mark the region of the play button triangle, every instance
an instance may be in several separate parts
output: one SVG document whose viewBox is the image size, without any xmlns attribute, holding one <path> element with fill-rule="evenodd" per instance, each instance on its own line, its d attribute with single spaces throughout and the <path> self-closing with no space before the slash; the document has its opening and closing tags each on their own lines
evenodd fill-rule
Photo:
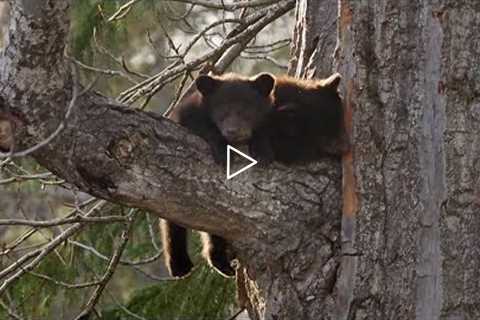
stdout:
<svg viewBox="0 0 480 320">
<path fill-rule="evenodd" d="M 229 145 L 227 145 L 227 180 L 232 178 L 245 171 L 252 167 L 258 163 L 256 160 L 244 153 L 233 147 Z M 243 167 L 235 172 L 231 174 L 231 151 L 232 151 L 246 159 L 251 162 L 249 164 Z"/>
</svg>

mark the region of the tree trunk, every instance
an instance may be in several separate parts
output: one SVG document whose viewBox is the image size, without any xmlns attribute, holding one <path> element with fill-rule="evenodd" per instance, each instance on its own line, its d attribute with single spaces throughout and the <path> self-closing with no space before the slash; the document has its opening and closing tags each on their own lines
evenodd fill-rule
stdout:
<svg viewBox="0 0 480 320">
<path fill-rule="evenodd" d="M 295 13 L 296 21 L 293 37 L 293 43 L 290 57 L 289 74 L 301 78 L 326 78 L 332 74 L 335 47 L 337 42 L 337 34 L 338 0 L 319 0 L 315 1 L 307 0 L 297 0 Z"/>
<path fill-rule="evenodd" d="M 343 257 L 335 292 L 338 309 L 336 319 L 480 319 L 480 222 L 478 196 L 480 189 L 480 71 L 480 35 L 480 4 L 477 0 L 447 1 L 370 1 L 342 0 L 340 10 L 338 68 L 344 77 L 347 123 L 353 142 L 352 162 L 344 162 L 345 200 L 342 228 Z"/>
</svg>

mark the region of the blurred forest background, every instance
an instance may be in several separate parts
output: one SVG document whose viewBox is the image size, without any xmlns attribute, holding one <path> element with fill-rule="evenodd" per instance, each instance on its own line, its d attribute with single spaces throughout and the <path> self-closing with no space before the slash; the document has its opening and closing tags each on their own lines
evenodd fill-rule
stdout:
<svg viewBox="0 0 480 320">
<path fill-rule="evenodd" d="M 0 285 L 9 273 L 8 267 L 19 261 L 29 262 L 59 235 L 69 230 L 70 225 L 58 219 L 101 210 L 104 221 L 88 223 L 68 237 L 39 263 L 0 295 L 0 319 L 73 319 L 89 301 L 103 280 L 108 282 L 94 311 L 104 319 L 228 319 L 241 309 L 235 303 L 235 280 L 224 279 L 202 263 L 187 280 L 169 280 L 163 264 L 157 217 L 145 212 L 108 203 L 76 191 L 29 159 L 6 160 L 0 163 Z M 234 28 L 265 7 L 229 9 L 214 6 L 192 5 L 196 1 L 116 0 L 74 0 L 72 10 L 73 27 L 68 55 L 78 68 L 81 83 L 128 104 L 133 108 L 144 108 L 161 113 L 178 101 L 179 94 L 185 90 L 203 64 L 187 63 L 216 49 Z M 249 75 L 262 71 L 278 74 L 286 72 L 295 13 L 291 10 L 271 23 L 252 39 L 227 70 Z M 183 71 L 167 79 L 151 93 L 132 100 L 124 93 L 146 79 L 183 63 L 187 66 Z M 103 276 L 115 251 L 123 253 L 111 279 Z M 6 36 L 8 25 L 8 9 L 5 2 L 0 2 L 0 21 L 2 35 Z M 198 258 L 200 250 L 197 235 L 192 238 L 192 253 Z M 134 221 L 127 229 L 125 216 Z M 188 51 L 192 38 L 197 40 Z M 228 6 L 236 1 L 223 1 Z M 126 247 L 118 251 L 123 243 Z"/>
</svg>

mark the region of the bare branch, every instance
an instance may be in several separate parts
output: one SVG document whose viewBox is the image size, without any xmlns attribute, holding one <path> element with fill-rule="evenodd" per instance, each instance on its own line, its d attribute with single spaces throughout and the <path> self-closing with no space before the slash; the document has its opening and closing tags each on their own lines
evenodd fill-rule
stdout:
<svg viewBox="0 0 480 320">
<path fill-rule="evenodd" d="M 125 77 L 132 83 L 136 83 L 138 82 L 134 79 L 129 76 L 131 75 L 135 76 L 141 79 L 147 79 L 151 76 L 135 71 L 133 71 L 128 68 L 124 57 L 118 57 L 116 56 L 106 48 L 100 44 L 97 38 L 97 33 L 95 28 L 93 34 L 93 39 L 96 50 L 103 55 L 111 60 L 116 64 L 121 67 L 124 71 L 118 71 L 121 75 Z M 85 65 L 87 68 L 89 67 Z"/>
<path fill-rule="evenodd" d="M 148 225 L 149 234 L 151 241 L 152 245 L 158 253 L 162 253 L 162 251 L 159 247 L 157 243 L 158 235 L 154 232 L 153 227 L 151 220 L 150 214 L 148 213 L 147 212 L 146 217 Z M 157 218 L 156 220 L 158 220 Z"/>
<path fill-rule="evenodd" d="M 130 11 L 135 4 L 141 1 L 142 0 L 130 0 L 119 8 L 107 21 L 110 22 L 114 21 L 119 20 L 126 16 Z"/>
<path fill-rule="evenodd" d="M 47 182 L 49 182 L 43 179 L 54 175 L 48 171 L 47 173 L 24 175 L 11 174 L 12 176 L 8 178 L 0 180 L 0 184 L 7 184 L 13 182 L 18 182 L 32 180 L 38 180 Z"/>
<path fill-rule="evenodd" d="M 77 215 L 77 216 L 66 218 L 59 218 L 51 220 L 43 221 L 22 220 L 18 219 L 0 219 L 0 225 L 33 226 L 31 227 L 44 228 L 62 225 L 67 224 L 80 223 L 78 222 L 90 224 L 95 223 L 101 223 L 124 222 L 127 218 L 123 216 L 115 216 L 93 217 L 90 218 Z"/>
<path fill-rule="evenodd" d="M 136 261 L 120 260 L 119 264 L 123 265 L 130 266 L 136 266 L 148 264 L 158 260 L 162 255 L 163 254 L 163 250 L 158 250 L 156 254 L 153 256 L 143 259 Z M 74 240 L 68 240 L 68 243 L 83 249 L 93 254 L 99 258 L 105 261 L 107 261 L 110 259 L 108 257 L 99 252 L 94 248 Z"/>
<path fill-rule="evenodd" d="M 59 281 L 49 276 L 31 271 L 28 274 L 41 279 L 51 282 L 56 285 L 59 286 L 69 289 L 81 289 L 96 286 L 100 284 L 101 280 L 87 282 L 81 283 L 75 284 L 77 283 L 68 283 L 61 281 Z"/>
<path fill-rule="evenodd" d="M 231 316 L 228 320 L 235 320 L 244 310 L 245 312 L 245 308 L 241 308 Z"/>
<path fill-rule="evenodd" d="M 14 250 L 20 245 L 24 242 L 28 240 L 31 236 L 37 232 L 37 230 L 35 229 L 31 229 L 21 235 L 17 238 L 15 240 L 13 243 L 8 245 L 3 248 L 2 247 L 3 251 L 0 251 L 0 256 L 3 256 L 8 254 Z"/>
<path fill-rule="evenodd" d="M 2 307 L 8 314 L 12 319 L 19 320 L 23 320 L 23 318 L 16 313 L 9 307 L 8 306 L 6 303 L 1 300 L 0 301 L 0 307 Z"/>
<path fill-rule="evenodd" d="M 148 320 L 143 317 L 142 317 L 135 313 L 127 309 L 124 305 L 120 303 L 116 297 L 111 293 L 111 291 L 106 288 L 106 291 L 111 298 L 118 307 L 126 314 L 136 319 L 141 320 Z"/>
<path fill-rule="evenodd" d="M 123 92 L 119 95 L 119 100 L 125 103 L 132 103 L 142 97 L 155 94 L 164 84 L 164 82 L 179 74 L 181 74 L 188 70 L 195 68 L 209 60 L 215 60 L 222 56 L 223 53 L 231 47 L 239 43 L 244 43 L 249 41 L 268 24 L 284 14 L 294 7 L 295 0 L 286 0 L 266 9 L 263 13 L 263 17 L 251 25 L 247 27 L 240 33 L 230 38 L 227 38 L 220 47 L 209 52 L 198 58 L 179 66 L 173 67 L 158 74 Z"/>
<path fill-rule="evenodd" d="M 242 59 L 251 60 L 262 60 L 267 61 L 271 63 L 278 68 L 286 71 L 288 69 L 288 65 L 286 64 L 284 64 L 278 61 L 274 58 L 267 55 L 243 55 L 242 53 L 241 57 Z"/>
<path fill-rule="evenodd" d="M 134 220 L 133 217 L 135 209 L 132 209 L 129 214 L 127 225 L 125 229 L 121 235 L 121 241 L 116 249 L 113 254 L 109 264 L 101 280 L 95 289 L 86 306 L 82 312 L 75 319 L 80 320 L 84 316 L 89 314 L 93 310 L 106 286 L 112 277 L 120 260 L 122 254 L 125 249 L 129 239 L 129 234 L 132 228 Z"/>
<path fill-rule="evenodd" d="M 46 256 L 66 240 L 70 237 L 82 230 L 85 224 L 77 223 L 67 229 L 62 233 L 56 237 L 41 249 L 38 249 L 27 254 L 5 269 L 0 272 L 0 279 L 11 273 L 17 269 L 21 269 L 6 279 L 4 281 L 0 286 L 0 295 L 3 294 L 8 287 L 17 280 L 25 273 L 33 270 L 42 260 Z M 94 214 L 99 209 L 107 203 L 104 201 L 100 201 L 95 207 L 91 209 L 88 215 Z M 31 262 L 24 266 L 23 266 L 29 259 L 33 259 Z"/>
<path fill-rule="evenodd" d="M 69 57 L 76 65 L 83 69 L 87 71 L 93 72 L 104 75 L 109 76 L 119 76 L 125 79 L 131 83 L 133 84 L 137 84 L 138 82 L 131 78 L 130 75 L 122 71 L 117 70 L 103 69 L 87 65 L 80 61 L 72 57 Z"/>
<path fill-rule="evenodd" d="M 270 5 L 278 3 L 278 0 L 259 0 L 239 1 L 232 4 L 226 4 L 222 1 L 219 3 L 215 3 L 211 1 L 195 0 L 169 0 L 167 1 L 186 3 L 201 6 L 211 9 L 215 9 L 227 11 L 234 11 L 238 9 L 245 8 L 252 8 Z"/>
</svg>

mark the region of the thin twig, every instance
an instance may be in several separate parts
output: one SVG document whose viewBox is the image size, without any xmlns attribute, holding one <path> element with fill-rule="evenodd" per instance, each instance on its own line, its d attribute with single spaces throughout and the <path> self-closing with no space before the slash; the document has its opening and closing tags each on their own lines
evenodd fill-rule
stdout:
<svg viewBox="0 0 480 320">
<path fill-rule="evenodd" d="M 147 319 L 131 311 L 118 301 L 118 300 L 111 292 L 107 287 L 106 291 L 111 298 L 118 307 L 125 313 L 130 316 L 135 318 L 139 320 L 147 320 Z"/>
<path fill-rule="evenodd" d="M 287 64 L 283 64 L 272 57 L 264 55 L 243 55 L 243 54 L 239 57 L 246 60 L 262 60 L 267 61 L 271 63 L 276 67 L 283 70 L 287 70 L 288 69 L 288 65 Z"/>
<path fill-rule="evenodd" d="M 1 300 L 0 301 L 0 305 L 8 314 L 12 319 L 19 320 L 23 320 L 23 318 L 21 317 L 10 308 L 9 309 L 8 305 Z"/>
<path fill-rule="evenodd" d="M 117 76 L 121 77 L 125 79 L 129 82 L 133 84 L 137 84 L 138 82 L 133 79 L 126 73 L 122 71 L 117 70 L 103 69 L 87 65 L 84 63 L 78 60 L 71 57 L 70 58 L 76 65 L 85 70 L 91 72 L 111 77 L 113 76 Z M 146 77 L 141 77 L 144 78 Z"/>
<path fill-rule="evenodd" d="M 121 265 L 134 266 L 149 264 L 157 260 L 162 256 L 163 252 L 164 251 L 160 250 L 156 252 L 156 254 L 150 257 L 136 261 L 122 260 L 119 262 Z M 110 259 L 109 258 L 94 248 L 74 240 L 68 240 L 68 244 L 69 243 L 84 250 L 88 251 L 104 261 L 108 261 Z"/>
<path fill-rule="evenodd" d="M 80 313 L 76 318 L 76 320 L 80 319 L 84 316 L 90 314 L 100 298 L 103 291 L 115 272 L 116 268 L 120 261 L 121 256 L 127 245 L 129 238 L 129 234 L 132 229 L 134 220 L 133 217 L 135 209 L 132 209 L 128 219 L 129 219 L 126 226 L 121 235 L 121 241 L 117 248 L 114 252 L 111 259 L 109 264 L 100 282 L 96 287 L 86 306 Z"/>
<path fill-rule="evenodd" d="M 0 225 L 19 226 L 30 226 L 40 228 L 45 228 L 49 227 L 62 225 L 67 224 L 80 223 L 100 223 L 123 222 L 126 220 L 126 216 L 114 216 L 92 217 L 91 218 L 78 215 L 77 216 L 66 218 L 60 218 L 44 221 L 35 221 L 23 219 L 0 219 Z"/>
<path fill-rule="evenodd" d="M 275 5 L 274 8 L 268 8 L 263 12 L 264 16 L 253 24 L 248 26 L 239 34 L 225 40 L 219 48 L 183 65 L 178 66 L 162 72 L 121 93 L 118 99 L 125 103 L 132 103 L 142 97 L 155 94 L 159 88 L 163 87 L 165 82 L 174 76 L 181 74 L 187 70 L 194 68 L 210 60 L 217 60 L 226 51 L 231 47 L 239 43 L 247 42 L 254 38 L 257 33 L 270 23 L 284 14 L 294 7 L 296 1 L 292 0 L 285 0 Z"/>
<path fill-rule="evenodd" d="M 157 233 L 153 230 L 153 226 L 151 221 L 151 217 L 149 213 L 146 214 L 146 218 L 148 225 L 149 234 L 151 241 L 152 245 L 158 253 L 162 251 L 159 247 L 156 240 L 158 237 Z"/>
<path fill-rule="evenodd" d="M 278 2 L 278 0 L 248 0 L 236 2 L 232 4 L 226 4 L 221 1 L 221 3 L 216 3 L 212 1 L 196 0 L 167 0 L 173 2 L 178 2 L 192 4 L 200 6 L 211 9 L 215 9 L 227 11 L 234 11 L 238 9 L 245 8 L 252 8 L 274 4 Z"/>
<path fill-rule="evenodd" d="M 242 308 L 239 310 L 228 319 L 229 320 L 235 320 L 245 309 L 246 308 Z"/>
<path fill-rule="evenodd" d="M 58 246 L 70 237 L 74 235 L 84 228 L 86 224 L 80 223 L 75 224 L 53 239 L 45 246 L 27 254 L 5 269 L 0 274 L 0 279 L 5 276 L 20 268 L 19 270 L 5 280 L 0 287 L 0 297 L 8 287 L 26 273 L 33 270 L 42 260 Z M 90 210 L 89 215 L 96 213 L 97 210 L 107 203 L 103 200 L 98 202 L 96 206 Z M 31 259 L 34 259 L 25 266 L 22 265 Z"/>
<path fill-rule="evenodd" d="M 135 4 L 141 1 L 142 0 L 130 0 L 130 1 L 121 6 L 107 21 L 110 22 L 114 21 L 119 20 L 126 16 L 130 11 Z"/>
<path fill-rule="evenodd" d="M 76 284 L 68 283 L 61 281 L 59 281 L 55 279 L 44 274 L 38 273 L 31 271 L 28 274 L 41 279 L 51 282 L 56 285 L 59 286 L 69 289 L 81 289 L 98 285 L 101 281 L 100 280 L 81 283 Z"/>
</svg>

